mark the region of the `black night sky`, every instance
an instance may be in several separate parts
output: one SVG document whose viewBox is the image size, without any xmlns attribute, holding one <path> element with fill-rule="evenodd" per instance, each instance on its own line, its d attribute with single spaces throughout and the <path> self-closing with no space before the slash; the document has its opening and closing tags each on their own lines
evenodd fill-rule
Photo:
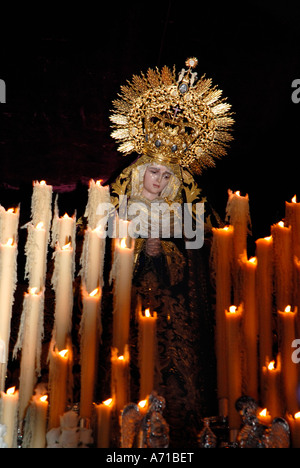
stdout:
<svg viewBox="0 0 300 468">
<path fill-rule="evenodd" d="M 296 193 L 300 200 L 299 153 L 298 145 L 300 121 L 300 105 L 292 101 L 292 82 L 300 77 L 300 51 L 299 3 L 262 1 L 242 2 L 215 2 L 166 0 L 153 2 L 135 1 L 120 2 L 66 3 L 41 2 L 37 8 L 26 4 L 21 9 L 18 4 L 1 13 L 0 52 L 0 78 L 6 82 L 6 103 L 0 103 L 0 203 L 6 206 L 17 201 L 29 205 L 32 180 L 43 179 L 54 186 L 54 190 L 66 195 L 70 213 L 75 209 L 84 209 L 89 178 L 108 180 L 113 172 L 128 164 L 118 153 L 110 136 L 109 109 L 121 86 L 134 75 L 150 68 L 175 65 L 179 72 L 188 56 L 195 56 L 199 58 L 198 75 L 207 74 L 223 91 L 235 114 L 234 140 L 225 159 L 217 162 L 217 167 L 206 171 L 198 181 L 219 213 L 224 218 L 228 187 L 249 194 L 254 238 L 269 235 L 270 225 L 280 220 L 284 214 L 284 203 Z"/>
</svg>

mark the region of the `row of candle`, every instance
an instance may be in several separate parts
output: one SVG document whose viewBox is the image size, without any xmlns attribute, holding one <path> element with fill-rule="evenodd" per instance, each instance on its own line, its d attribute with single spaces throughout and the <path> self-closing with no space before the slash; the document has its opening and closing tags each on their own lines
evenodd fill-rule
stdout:
<svg viewBox="0 0 300 468">
<path fill-rule="evenodd" d="M 44 395 L 42 403 L 32 396 L 39 369 L 41 343 L 43 332 L 43 316 L 47 254 L 50 232 L 52 188 L 43 181 L 34 183 L 32 201 L 32 220 L 27 224 L 28 236 L 26 247 L 26 267 L 25 276 L 29 281 L 28 291 L 24 296 L 23 310 L 18 338 L 14 351 L 14 358 L 21 349 L 21 371 L 19 392 L 4 394 L 5 377 L 3 378 L 2 395 L 2 403 L 14 401 L 17 413 L 18 426 L 22 426 L 29 405 L 34 404 L 43 408 L 43 414 L 49 413 L 47 425 L 48 429 L 59 426 L 59 420 L 66 407 L 68 388 L 68 370 L 72 364 L 72 345 L 70 341 L 71 323 L 73 304 L 73 292 L 76 226 L 76 213 L 71 217 L 66 214 L 59 218 L 57 198 L 56 199 L 52 224 L 52 243 L 54 262 L 54 272 L 52 278 L 52 284 L 55 294 L 54 326 L 49 351 L 49 386 L 50 410 L 44 411 L 48 404 Z M 82 297 L 82 314 L 80 330 L 81 340 L 81 389 L 80 416 L 84 419 L 90 419 L 93 407 L 98 345 L 101 334 L 101 293 L 103 282 L 103 269 L 105 241 L 98 227 L 99 218 L 96 214 L 99 203 L 108 201 L 109 193 L 107 188 L 92 180 L 90 184 L 86 213 L 88 224 L 85 234 L 81 259 Z M 114 409 L 118 414 L 129 401 L 129 361 L 128 343 L 131 299 L 131 282 L 133 259 L 134 240 L 128 237 L 128 223 L 124 221 L 125 225 L 125 238 L 115 240 L 114 309 L 114 328 L 111 363 L 112 367 L 112 390 L 113 398 L 108 406 L 110 410 Z M 141 396 L 147 396 L 153 389 L 153 362 L 156 315 L 146 312 L 145 316 L 139 311 L 140 333 Z M 7 235 L 10 225 L 14 227 L 14 253 L 16 257 L 16 246 L 19 209 L 6 211 L 0 207 L 3 215 L 1 241 Z M 11 267 L 6 272 L 5 278 L 12 283 Z M 15 433 L 15 427 L 11 419 L 8 433 Z M 7 314 L 2 314 L 10 324 L 11 304 Z M 108 412 L 107 405 L 100 405 L 101 410 Z M 13 245 L 8 243 L 6 251 Z"/>
<path fill-rule="evenodd" d="M 235 193 L 230 192 L 227 210 L 229 225 L 221 229 L 213 229 L 213 260 L 216 284 L 216 347 L 219 407 L 220 414 L 228 415 L 233 440 L 240 425 L 241 420 L 235 409 L 235 401 L 242 393 L 250 395 L 267 407 L 272 417 L 285 415 L 290 423 L 294 444 L 299 444 L 299 437 L 295 436 L 299 429 L 300 421 L 293 415 L 298 415 L 299 405 L 297 396 L 299 383 L 299 369 L 292 359 L 292 344 L 300 330 L 297 309 L 299 298 L 299 263 L 297 257 L 300 244 L 299 230 L 300 222 L 300 208 L 295 199 L 290 203 L 286 203 L 285 223 L 280 222 L 271 227 L 271 237 L 256 240 L 256 257 L 247 259 L 247 235 L 250 216 L 249 211 L 248 197 L 242 197 L 239 192 Z M 277 366 L 273 366 L 273 351 L 274 347 L 273 332 L 274 327 L 278 335 L 278 347 Z M 231 305 L 235 302 L 239 307 Z"/>
</svg>

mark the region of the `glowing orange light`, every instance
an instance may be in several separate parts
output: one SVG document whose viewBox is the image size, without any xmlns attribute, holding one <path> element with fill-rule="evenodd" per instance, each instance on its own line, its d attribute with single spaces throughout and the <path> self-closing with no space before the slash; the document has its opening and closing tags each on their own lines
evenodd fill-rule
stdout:
<svg viewBox="0 0 300 468">
<path fill-rule="evenodd" d="M 43 222 L 39 222 L 36 226 L 36 229 L 39 230 L 43 229 Z"/>
<path fill-rule="evenodd" d="M 265 408 L 258 414 L 263 417 L 267 416 L 267 408 Z"/>
<path fill-rule="evenodd" d="M 70 218 L 66 212 L 63 217 L 65 219 L 66 219 Z"/>
<path fill-rule="evenodd" d="M 300 419 L 300 411 L 296 413 L 294 415 L 295 420 L 296 419 Z"/>
<path fill-rule="evenodd" d="M 236 313 L 237 311 L 237 307 L 235 306 L 230 306 L 229 308 L 229 312 L 232 313 Z"/>
<path fill-rule="evenodd" d="M 141 400 L 138 404 L 139 407 L 141 408 L 145 408 L 147 404 L 147 400 L 145 399 L 146 400 Z"/>
<path fill-rule="evenodd" d="M 14 213 L 15 209 L 14 211 L 14 208 L 9 208 L 7 211 L 7 213 Z"/>
<path fill-rule="evenodd" d="M 274 370 L 275 368 L 275 361 L 274 360 L 272 361 L 268 364 L 268 369 L 270 370 Z"/>
<path fill-rule="evenodd" d="M 58 353 L 61 357 L 66 358 L 68 353 L 68 350 L 66 349 L 64 350 L 63 350 Z"/>
<path fill-rule="evenodd" d="M 240 196 L 241 196 L 240 191 L 237 191 L 236 190 L 235 195 Z"/>
<path fill-rule="evenodd" d="M 12 246 L 14 242 L 13 243 L 13 238 L 9 238 L 6 244 L 8 246 Z"/>
<path fill-rule="evenodd" d="M 49 396 L 45 395 L 41 397 L 40 396 L 40 401 L 45 402 L 47 401 L 48 397 Z"/>
<path fill-rule="evenodd" d="M 145 310 L 145 317 L 151 317 L 150 310 L 149 308 Z"/>
<path fill-rule="evenodd" d="M 284 227 L 284 223 L 285 222 L 282 221 L 278 222 L 278 226 L 282 227 L 283 229 Z"/>
<path fill-rule="evenodd" d="M 291 201 L 293 203 L 297 203 L 297 198 L 295 194 Z"/>
<path fill-rule="evenodd" d="M 62 247 L 62 250 L 69 250 L 71 247 L 71 242 L 70 242 L 66 244 Z"/>
<path fill-rule="evenodd" d="M 120 243 L 120 247 L 124 249 L 127 247 L 126 244 L 126 238 L 123 238 Z"/>
<path fill-rule="evenodd" d="M 34 295 L 38 294 L 37 293 L 37 289 L 39 288 L 35 287 L 32 287 L 34 288 L 29 288 L 29 294 Z"/>
<path fill-rule="evenodd" d="M 270 237 L 265 237 L 264 239 L 269 242 L 272 240 L 272 236 L 268 236 Z"/>
<path fill-rule="evenodd" d="M 90 293 L 89 294 L 90 297 L 92 297 L 96 296 L 98 292 L 98 288 L 95 289 Z"/>
<path fill-rule="evenodd" d="M 123 361 L 124 360 L 124 356 L 122 355 L 117 358 L 119 361 Z"/>
<path fill-rule="evenodd" d="M 108 407 L 112 405 L 113 401 L 113 399 L 111 398 L 108 399 L 103 402 L 104 405 Z"/>
<path fill-rule="evenodd" d="M 287 313 L 291 313 L 292 312 L 291 307 L 289 304 L 285 309 L 286 314 Z"/>
<path fill-rule="evenodd" d="M 98 186 L 102 186 L 103 179 L 100 179 L 96 181 L 96 185 Z"/>
<path fill-rule="evenodd" d="M 41 180 L 40 183 L 40 185 L 46 185 L 46 181 L 45 180 Z"/>
<path fill-rule="evenodd" d="M 15 386 L 10 388 L 6 391 L 7 396 L 8 395 L 13 395 L 15 392 Z"/>
<path fill-rule="evenodd" d="M 252 257 L 248 260 L 251 264 L 252 263 L 256 265 L 257 261 L 257 258 L 256 257 Z"/>
</svg>

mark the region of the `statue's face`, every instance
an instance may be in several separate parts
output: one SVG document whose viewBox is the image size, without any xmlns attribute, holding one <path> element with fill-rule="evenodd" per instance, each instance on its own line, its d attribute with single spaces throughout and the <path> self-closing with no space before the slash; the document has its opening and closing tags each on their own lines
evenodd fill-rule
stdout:
<svg viewBox="0 0 300 468">
<path fill-rule="evenodd" d="M 151 165 L 147 167 L 144 176 L 144 184 L 142 193 L 144 197 L 150 200 L 153 200 L 159 196 L 164 188 L 166 187 L 172 174 L 169 169 L 165 166 L 159 165 Z"/>
</svg>

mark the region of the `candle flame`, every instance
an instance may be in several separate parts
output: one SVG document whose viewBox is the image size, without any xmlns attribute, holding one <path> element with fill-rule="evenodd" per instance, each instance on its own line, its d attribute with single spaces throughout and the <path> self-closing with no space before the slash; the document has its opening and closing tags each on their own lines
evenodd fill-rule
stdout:
<svg viewBox="0 0 300 468">
<path fill-rule="evenodd" d="M 278 222 L 278 226 L 282 227 L 283 229 L 284 227 L 284 223 L 285 222 L 282 221 Z"/>
<path fill-rule="evenodd" d="M 9 208 L 7 211 L 7 213 L 14 213 L 14 208 Z"/>
<path fill-rule="evenodd" d="M 300 411 L 294 414 L 294 419 L 300 419 Z"/>
<path fill-rule="evenodd" d="M 40 183 L 40 185 L 46 185 L 46 181 L 45 180 L 41 180 Z"/>
<path fill-rule="evenodd" d="M 126 238 L 123 238 L 120 243 L 120 247 L 124 249 L 126 248 Z"/>
<path fill-rule="evenodd" d="M 38 288 L 36 287 L 32 287 L 34 288 L 29 288 L 29 294 L 33 295 L 37 295 L 36 294 Z"/>
<path fill-rule="evenodd" d="M 269 242 L 272 240 L 272 236 L 268 236 L 270 237 L 265 237 L 264 239 Z"/>
<path fill-rule="evenodd" d="M 264 417 L 267 416 L 267 412 L 268 414 L 267 409 L 268 408 L 264 408 L 263 410 L 259 412 L 259 416 L 260 416 Z"/>
<path fill-rule="evenodd" d="M 296 194 L 295 194 L 291 201 L 293 203 L 297 203 L 297 199 Z"/>
<path fill-rule="evenodd" d="M 48 398 L 48 395 L 45 395 L 39 398 L 41 400 L 39 401 L 46 402 Z"/>
<path fill-rule="evenodd" d="M 9 395 L 13 395 L 15 392 L 15 387 L 16 386 L 12 387 L 8 389 L 7 388 L 6 394 Z"/>
<path fill-rule="evenodd" d="M 257 258 L 256 257 L 252 257 L 248 260 L 251 264 L 252 263 L 256 265 L 257 263 Z"/>
<path fill-rule="evenodd" d="M 66 349 L 64 350 L 63 350 L 58 353 L 61 357 L 66 358 L 68 353 L 68 350 Z"/>
<path fill-rule="evenodd" d="M 39 222 L 36 226 L 37 231 L 38 230 L 43 229 L 43 222 Z"/>
<path fill-rule="evenodd" d="M 230 306 L 229 308 L 229 312 L 232 313 L 236 313 L 237 309 L 237 307 L 235 306 Z"/>
<path fill-rule="evenodd" d="M 145 311 L 145 317 L 150 317 L 151 316 L 150 311 L 150 310 L 148 307 Z"/>
<path fill-rule="evenodd" d="M 13 238 L 9 238 L 6 244 L 8 246 L 12 246 L 14 242 Z"/>
<path fill-rule="evenodd" d="M 66 244 L 62 247 L 62 250 L 69 250 L 71 247 L 71 242 L 70 242 Z"/>
<path fill-rule="evenodd" d="M 99 288 L 94 289 L 91 293 L 89 293 L 90 298 L 91 297 L 93 297 L 97 295 Z"/>
<path fill-rule="evenodd" d="M 141 400 L 138 404 L 139 407 L 141 408 L 145 408 L 147 404 L 147 399 L 143 400 Z"/>
<path fill-rule="evenodd" d="M 291 307 L 289 304 L 285 309 L 285 312 L 288 313 L 292 312 Z"/>
<path fill-rule="evenodd" d="M 240 196 L 241 196 L 240 191 L 237 191 L 236 190 L 235 195 Z"/>
<path fill-rule="evenodd" d="M 124 356 L 122 355 L 117 358 L 117 359 L 121 361 L 125 360 L 124 359 Z"/>
<path fill-rule="evenodd" d="M 103 179 L 100 179 L 96 181 L 96 185 L 98 186 L 102 186 Z"/>
<path fill-rule="evenodd" d="M 270 370 L 274 370 L 275 368 L 275 361 L 274 360 L 272 361 L 268 364 L 268 369 Z"/>
<path fill-rule="evenodd" d="M 106 406 L 111 406 L 113 402 L 113 399 L 111 398 L 108 399 L 103 402 L 103 404 Z"/>
<path fill-rule="evenodd" d="M 66 219 L 70 218 L 68 214 L 66 212 L 63 217 L 65 219 Z"/>
</svg>

